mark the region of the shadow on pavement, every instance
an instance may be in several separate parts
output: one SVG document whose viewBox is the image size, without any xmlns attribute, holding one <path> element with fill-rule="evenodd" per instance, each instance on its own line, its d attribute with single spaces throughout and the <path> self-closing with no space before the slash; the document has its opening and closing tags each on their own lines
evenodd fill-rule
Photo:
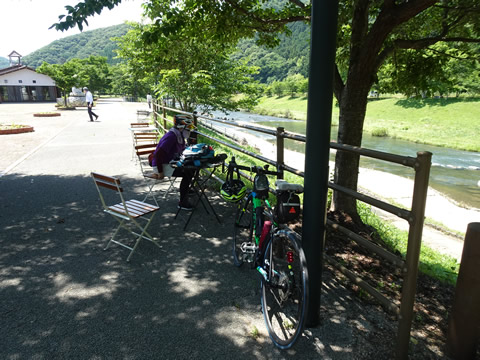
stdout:
<svg viewBox="0 0 480 360">
<path fill-rule="evenodd" d="M 290 351 L 280 351 L 273 346 L 268 338 L 260 309 L 259 278 L 256 272 L 245 266 L 239 269 L 231 264 L 231 223 L 234 212 L 233 206 L 224 202 L 213 192 L 210 197 L 222 223 L 199 207 L 187 229 L 183 232 L 184 218 L 174 219 L 178 199 L 174 195 L 161 203 L 162 209 L 150 226 L 151 233 L 159 238 L 162 250 L 147 241 L 142 242 L 129 263 L 125 262 L 129 251 L 113 244 L 107 251 L 103 250 L 116 223 L 110 216 L 102 213 L 96 189 L 90 176 L 29 176 L 11 174 L 0 179 L 0 288 L 1 298 L 0 313 L 2 317 L 0 358 L 5 359 L 81 359 L 215 359 L 271 359 L 300 357 L 304 359 L 368 359 L 378 352 L 377 346 L 393 349 L 396 326 L 375 304 L 360 303 L 329 270 L 325 271 L 322 298 L 322 324 L 318 328 L 305 330 L 305 334 Z M 120 177 L 129 197 L 141 198 L 144 187 L 138 184 L 138 179 Z M 385 359 L 392 358 L 393 353 L 385 353 Z"/>
</svg>

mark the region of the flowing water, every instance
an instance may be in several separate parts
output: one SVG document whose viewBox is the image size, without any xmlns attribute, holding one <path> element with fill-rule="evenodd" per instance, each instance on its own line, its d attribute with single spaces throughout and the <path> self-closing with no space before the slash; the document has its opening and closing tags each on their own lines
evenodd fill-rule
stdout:
<svg viewBox="0 0 480 360">
<path fill-rule="evenodd" d="M 463 151 L 447 148 L 421 144 L 387 137 L 374 137 L 368 134 L 364 133 L 361 147 L 415 158 L 418 151 L 428 151 L 432 153 L 432 165 L 430 177 L 430 186 L 458 202 L 463 203 L 471 207 L 480 208 L 480 153 Z M 300 121 L 240 112 L 231 112 L 227 115 L 215 112 L 214 116 L 231 120 L 254 123 L 272 127 L 282 126 L 288 131 L 305 134 L 306 121 Z M 413 178 L 414 172 L 400 165 L 390 163 L 383 161 L 362 157 L 360 166 L 387 172 L 406 177 Z M 304 152 L 304 143 L 286 139 L 285 146 L 292 150 Z M 337 127 L 332 127 L 331 139 L 335 140 L 337 136 Z M 255 135 L 264 137 L 270 141 L 274 141 L 271 136 L 255 133 Z M 335 160 L 332 154 L 331 160 Z"/>
</svg>

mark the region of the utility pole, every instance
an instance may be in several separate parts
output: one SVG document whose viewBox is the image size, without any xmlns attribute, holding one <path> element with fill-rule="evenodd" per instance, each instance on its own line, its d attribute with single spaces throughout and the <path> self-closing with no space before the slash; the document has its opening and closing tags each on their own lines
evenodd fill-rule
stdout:
<svg viewBox="0 0 480 360">
<path fill-rule="evenodd" d="M 306 133 L 304 195 L 304 209 L 302 235 L 302 244 L 306 257 L 309 276 L 309 300 L 306 327 L 314 327 L 320 324 L 320 299 L 322 284 L 322 274 L 326 221 L 326 210 L 328 186 L 330 141 L 333 89 L 333 82 L 335 58 L 338 9 L 338 0 L 313 0 L 311 16 L 311 44 Z"/>
</svg>

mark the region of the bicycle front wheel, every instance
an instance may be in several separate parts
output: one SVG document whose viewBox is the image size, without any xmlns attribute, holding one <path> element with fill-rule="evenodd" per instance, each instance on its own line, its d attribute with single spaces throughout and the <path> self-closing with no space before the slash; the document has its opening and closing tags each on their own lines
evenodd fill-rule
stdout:
<svg viewBox="0 0 480 360">
<path fill-rule="evenodd" d="M 243 204 L 238 206 L 235 218 L 233 241 L 233 254 L 234 264 L 239 267 L 246 261 L 250 262 L 253 261 L 255 252 L 255 245 L 253 241 L 253 205 L 251 199 L 247 198 Z"/>
<path fill-rule="evenodd" d="M 266 277 L 262 279 L 261 297 L 262 309 L 269 335 L 276 346 L 282 349 L 288 349 L 295 343 L 303 330 L 306 313 L 308 297 L 307 291 L 308 275 L 305 256 L 295 233 L 288 230 L 280 230 L 274 234 L 266 249 L 263 267 L 266 273 Z"/>
</svg>

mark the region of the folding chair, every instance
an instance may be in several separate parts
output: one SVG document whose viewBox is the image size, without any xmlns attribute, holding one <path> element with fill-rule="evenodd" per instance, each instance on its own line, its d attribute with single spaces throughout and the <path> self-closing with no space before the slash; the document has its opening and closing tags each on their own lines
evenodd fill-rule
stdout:
<svg viewBox="0 0 480 360">
<path fill-rule="evenodd" d="M 104 250 L 107 250 L 112 242 L 117 244 L 130 250 L 130 254 L 127 258 L 128 262 L 139 244 L 141 239 L 145 239 L 150 241 L 160 248 L 161 248 L 157 241 L 146 231 L 159 207 L 141 201 L 133 200 L 125 200 L 122 194 L 123 189 L 118 178 L 107 176 L 92 172 L 91 174 L 97 188 L 101 202 L 105 212 L 113 216 L 119 223 L 119 225 L 112 236 Z M 121 227 L 137 237 L 135 244 L 132 247 L 114 239 Z M 110 206 L 106 204 L 103 194 L 104 189 L 113 190 L 119 194 L 121 201 L 120 203 Z M 143 227 L 139 222 L 140 219 L 147 222 Z M 128 222 L 130 226 L 127 226 Z"/>
<path fill-rule="evenodd" d="M 148 156 L 155 151 L 157 144 L 145 144 L 143 145 L 138 145 L 135 147 L 136 153 L 141 170 L 143 176 L 145 181 L 148 188 L 147 194 L 143 200 L 144 202 L 150 195 L 158 207 L 158 202 L 156 197 L 153 191 L 156 185 L 168 183 L 169 185 L 167 189 L 163 193 L 164 200 L 175 186 L 176 177 L 166 175 L 163 179 L 157 179 L 154 175 L 153 171 L 150 165 L 148 160 Z"/>
<path fill-rule="evenodd" d="M 137 110 L 137 119 L 144 119 L 148 117 L 150 115 L 150 111 L 146 110 Z"/>
<path fill-rule="evenodd" d="M 134 123 L 131 123 L 129 130 L 131 131 L 132 137 L 133 148 L 132 149 L 132 161 L 135 156 L 135 146 L 141 143 L 148 143 L 157 142 L 158 133 L 157 129 L 147 122 L 138 122 Z"/>
</svg>

